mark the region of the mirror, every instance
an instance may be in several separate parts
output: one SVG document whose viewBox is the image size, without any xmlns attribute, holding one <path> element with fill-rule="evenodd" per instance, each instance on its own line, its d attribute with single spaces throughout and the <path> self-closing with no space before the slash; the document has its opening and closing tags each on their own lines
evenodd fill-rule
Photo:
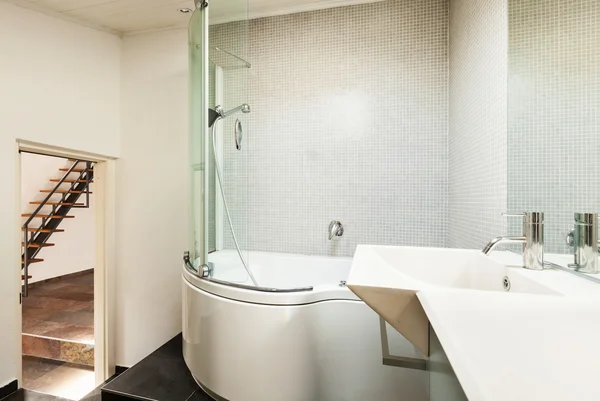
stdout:
<svg viewBox="0 0 600 401">
<path fill-rule="evenodd" d="M 600 3 L 596 0 L 584 0 L 573 2 L 534 0 L 508 0 L 509 37 L 508 51 L 508 212 L 545 211 L 545 260 L 565 266 L 573 261 L 573 248 L 567 245 L 566 238 L 574 224 L 574 212 L 600 213 Z M 518 234 L 521 230 L 519 221 L 510 221 L 509 233 Z"/>
</svg>

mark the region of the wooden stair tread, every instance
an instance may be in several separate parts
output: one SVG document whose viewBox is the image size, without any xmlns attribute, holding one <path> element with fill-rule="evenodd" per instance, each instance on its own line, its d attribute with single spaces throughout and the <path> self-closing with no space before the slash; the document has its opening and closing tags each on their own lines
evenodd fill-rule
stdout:
<svg viewBox="0 0 600 401">
<path fill-rule="evenodd" d="M 33 242 L 34 243 L 28 243 L 28 247 L 33 248 L 38 248 L 55 246 L 55 244 L 51 243 L 46 243 L 42 244 Z M 24 246 L 25 245 L 23 241 L 20 246 Z"/>
<path fill-rule="evenodd" d="M 51 233 L 55 232 L 56 233 L 60 233 L 66 231 L 63 229 L 53 229 L 55 230 L 49 229 L 40 229 L 39 232 L 42 233 Z M 39 230 L 36 228 L 28 228 L 28 232 L 36 232 Z M 25 231 L 25 230 L 22 226 L 21 231 Z"/>
<path fill-rule="evenodd" d="M 66 179 L 62 182 L 65 183 L 76 183 L 74 182 L 81 183 L 85 183 L 89 181 L 82 179 L 77 180 L 71 179 Z M 59 179 L 50 179 L 50 182 L 58 182 L 61 180 Z M 90 180 L 89 183 L 93 183 L 93 180 Z"/>
<path fill-rule="evenodd" d="M 21 279 L 24 280 L 25 278 L 24 274 L 23 276 L 22 274 Z M 30 279 L 33 277 L 30 275 L 27 276 L 29 280 Z"/>
<path fill-rule="evenodd" d="M 67 215 L 69 216 L 51 215 L 43 215 L 39 214 L 34 217 L 39 218 L 49 218 L 56 219 L 69 218 L 73 218 L 76 216 Z M 23 217 L 30 217 L 33 215 L 30 213 L 26 213 L 21 215 Z"/>
<path fill-rule="evenodd" d="M 46 205 L 52 205 L 71 206 L 83 206 L 86 204 L 82 203 L 60 202 L 48 201 L 50 202 L 46 202 Z M 35 205 L 39 205 L 43 203 L 40 201 L 32 201 L 34 202 L 30 202 L 28 203 Z"/>
<path fill-rule="evenodd" d="M 33 258 L 35 259 L 29 259 L 29 264 L 34 263 L 39 263 L 44 261 L 44 259 L 39 259 Z M 22 265 L 24 264 L 22 260 Z"/>
<path fill-rule="evenodd" d="M 56 190 L 55 193 L 70 193 L 75 194 L 82 193 L 86 193 L 86 191 L 78 191 L 72 190 L 74 191 L 64 190 Z M 48 193 L 52 192 L 52 190 L 48 190 L 44 189 L 39 191 L 43 193 Z M 91 194 L 94 192 L 88 192 Z"/>
<path fill-rule="evenodd" d="M 75 172 L 80 173 L 86 170 L 84 169 L 86 168 L 75 168 L 70 172 Z M 58 170 L 65 172 L 69 171 L 69 168 L 61 168 Z M 88 171 L 93 172 L 93 168 Z"/>
</svg>

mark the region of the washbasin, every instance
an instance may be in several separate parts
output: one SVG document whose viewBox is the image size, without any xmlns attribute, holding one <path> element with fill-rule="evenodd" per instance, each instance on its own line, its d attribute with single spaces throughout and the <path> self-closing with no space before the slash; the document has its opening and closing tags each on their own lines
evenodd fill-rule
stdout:
<svg viewBox="0 0 600 401">
<path fill-rule="evenodd" d="M 506 266 L 476 250 L 438 248 L 359 245 L 356 250 L 347 282 L 347 286 L 360 298 L 406 338 L 425 354 L 429 355 L 428 334 L 428 320 L 416 294 L 421 291 L 434 290 L 470 290 L 526 293 L 544 295 L 560 295 L 522 272 L 523 268 Z"/>
</svg>

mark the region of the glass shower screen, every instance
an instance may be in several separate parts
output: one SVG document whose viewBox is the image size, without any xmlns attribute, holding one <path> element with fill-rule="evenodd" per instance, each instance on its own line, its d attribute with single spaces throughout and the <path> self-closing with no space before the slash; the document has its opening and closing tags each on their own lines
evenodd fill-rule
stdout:
<svg viewBox="0 0 600 401">
<path fill-rule="evenodd" d="M 207 265 L 210 269 L 211 277 L 232 282 L 247 283 L 249 277 L 244 266 L 250 264 L 247 199 L 251 140 L 249 107 L 240 106 L 249 103 L 248 79 L 251 65 L 246 59 L 248 39 L 247 1 L 213 0 L 201 3 L 192 16 L 189 29 L 191 162 L 192 186 L 191 200 L 193 220 L 190 237 L 190 260 L 196 269 Z M 240 126 L 243 131 L 243 147 L 236 146 L 234 131 L 240 135 Z M 219 24 L 225 15 L 236 17 L 237 21 Z M 238 112 L 229 114 L 229 110 L 238 110 Z M 210 126 L 217 116 L 214 128 Z M 217 172 L 221 175 L 222 189 Z"/>
</svg>

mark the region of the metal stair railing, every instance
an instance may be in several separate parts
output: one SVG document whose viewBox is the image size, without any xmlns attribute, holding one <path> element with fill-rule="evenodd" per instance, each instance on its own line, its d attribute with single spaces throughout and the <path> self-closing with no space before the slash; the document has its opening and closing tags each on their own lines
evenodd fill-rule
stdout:
<svg viewBox="0 0 600 401">
<path fill-rule="evenodd" d="M 28 297 L 29 274 L 29 267 L 30 261 L 40 252 L 44 245 L 54 232 L 67 214 L 72 208 L 89 208 L 90 184 L 93 178 L 92 162 L 80 160 L 74 160 L 73 164 L 39 205 L 23 225 L 24 237 L 23 245 L 22 266 L 24 273 L 23 297 Z M 54 194 L 55 195 L 60 187 L 80 163 L 85 163 L 85 166 L 77 177 L 70 185 L 69 189 L 62 193 L 60 200 L 50 205 L 48 203 Z M 36 218 L 44 206 L 51 206 L 52 208 L 50 212 L 46 217 L 42 217 L 42 222 L 35 231 L 29 232 L 29 226 L 34 218 Z M 76 206 L 76 202 L 82 194 L 86 194 L 86 201 L 84 205 Z M 29 251 L 29 245 L 34 243 L 40 246 Z M 48 232 L 42 232 L 42 230 L 51 230 Z"/>
</svg>

